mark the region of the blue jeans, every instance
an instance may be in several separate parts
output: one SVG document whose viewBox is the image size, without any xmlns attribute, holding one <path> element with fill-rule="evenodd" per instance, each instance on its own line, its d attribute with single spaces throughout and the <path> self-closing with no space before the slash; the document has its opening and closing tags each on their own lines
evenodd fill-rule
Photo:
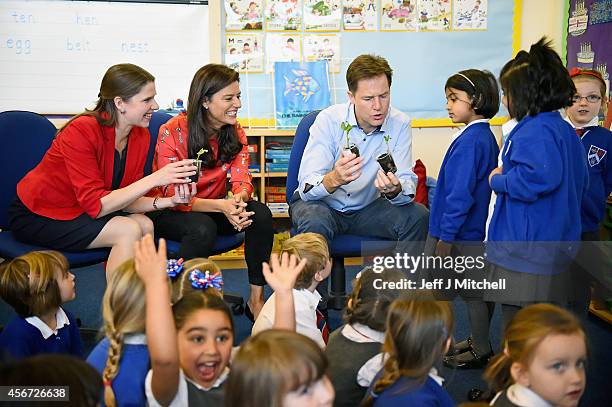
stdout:
<svg viewBox="0 0 612 407">
<path fill-rule="evenodd" d="M 332 209 L 324 201 L 304 201 L 300 199 L 299 194 L 295 193 L 290 204 L 290 213 L 295 233 L 313 232 L 321 234 L 330 242 L 338 234 L 350 234 L 380 238 L 398 241 L 398 249 L 416 257 L 422 253 L 428 230 L 429 212 L 422 204 L 414 203 L 400 206 L 396 206 L 384 198 L 379 198 L 361 210 L 355 211 L 342 212 Z"/>
</svg>

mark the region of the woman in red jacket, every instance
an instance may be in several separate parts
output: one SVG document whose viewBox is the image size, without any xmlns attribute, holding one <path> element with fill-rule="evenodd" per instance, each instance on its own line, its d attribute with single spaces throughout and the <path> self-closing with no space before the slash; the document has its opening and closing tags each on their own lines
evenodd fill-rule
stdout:
<svg viewBox="0 0 612 407">
<path fill-rule="evenodd" d="M 195 174 L 195 168 L 189 160 L 174 163 L 144 178 L 144 169 L 150 138 L 147 128 L 153 111 L 159 108 L 155 100 L 156 93 L 153 75 L 133 64 L 120 64 L 109 67 L 102 80 L 98 101 L 94 109 L 79 114 L 62 127 L 40 163 L 18 183 L 16 200 L 9 211 L 11 229 L 18 240 L 58 250 L 77 251 L 92 248 L 111 247 L 106 269 L 107 275 L 125 260 L 133 256 L 133 243 L 140 240 L 145 234 L 153 232 L 153 223 L 143 212 L 175 206 L 179 201 L 178 197 L 154 198 L 145 196 L 152 188 L 169 184 L 178 184 L 183 193 L 190 195 L 188 176 Z"/>
<path fill-rule="evenodd" d="M 212 250 L 217 234 L 232 234 L 245 230 L 245 258 L 248 269 L 250 288 L 250 298 L 247 304 L 246 315 L 250 318 L 257 315 L 263 305 L 263 287 L 265 283 L 262 272 L 262 262 L 269 261 L 273 239 L 272 215 L 266 204 L 251 199 L 253 192 L 252 178 L 248 169 L 249 161 L 247 135 L 237 122 L 237 112 L 241 106 L 239 76 L 237 72 L 227 66 L 216 64 L 209 64 L 197 70 L 190 87 L 187 112 L 174 117 L 160 128 L 153 168 L 164 168 L 174 161 L 200 157 L 203 161 L 201 174 L 197 183 L 197 192 L 187 205 L 152 214 L 156 232 L 159 236 L 182 242 L 179 256 L 188 259 L 208 256 Z M 174 195 L 173 187 L 158 192 L 163 196 Z M 226 200 L 228 175 L 233 197 Z"/>
</svg>

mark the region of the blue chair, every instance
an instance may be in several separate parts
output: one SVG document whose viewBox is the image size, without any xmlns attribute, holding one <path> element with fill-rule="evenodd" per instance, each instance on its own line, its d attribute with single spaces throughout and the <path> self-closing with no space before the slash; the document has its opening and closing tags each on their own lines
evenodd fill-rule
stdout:
<svg viewBox="0 0 612 407">
<path fill-rule="evenodd" d="M 326 306 L 338 310 L 344 307 L 347 299 L 346 286 L 346 274 L 344 261 L 345 257 L 359 257 L 363 255 L 362 245 L 367 243 L 369 252 L 373 242 L 376 242 L 375 252 L 385 252 L 393 249 L 397 242 L 380 238 L 347 234 L 342 234 L 334 237 L 329 244 L 329 248 L 333 261 L 329 297 Z M 303 155 L 304 149 L 308 141 L 310 128 L 320 111 L 313 111 L 304 117 L 300 122 L 296 130 L 289 162 L 286 186 L 286 201 L 290 202 L 298 186 L 298 174 Z"/>
<path fill-rule="evenodd" d="M 25 175 L 39 163 L 55 138 L 56 130 L 55 126 L 45 117 L 36 113 L 24 111 L 6 111 L 0 113 L 0 143 L 5 147 L 0 150 L 0 171 L 3 175 L 0 179 L 0 258 L 11 259 L 36 250 L 48 250 L 48 248 L 22 243 L 16 240 L 8 228 L 8 208 L 16 197 L 16 185 Z M 80 252 L 63 252 L 72 268 L 77 268 L 100 263 L 107 260 L 109 249 L 91 249 Z"/>
<path fill-rule="evenodd" d="M 154 112 L 148 128 L 151 137 L 147 160 L 145 167 L 145 176 L 151 173 L 156 144 L 159 132 L 159 128 L 173 117 L 169 114 L 161 111 Z M 212 250 L 212 255 L 221 254 L 239 247 L 243 244 L 245 236 L 244 232 L 231 235 L 218 235 Z M 225 301 L 231 304 L 233 312 L 237 315 L 242 313 L 244 309 L 243 305 L 244 301 L 240 296 L 225 292 L 224 297 Z M 168 253 L 178 253 L 180 250 L 180 243 L 172 240 L 166 240 Z"/>
</svg>

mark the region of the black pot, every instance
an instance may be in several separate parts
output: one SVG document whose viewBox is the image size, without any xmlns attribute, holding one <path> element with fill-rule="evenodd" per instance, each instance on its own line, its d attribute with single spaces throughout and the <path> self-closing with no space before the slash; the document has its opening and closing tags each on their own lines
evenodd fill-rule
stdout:
<svg viewBox="0 0 612 407">
<path fill-rule="evenodd" d="M 355 154 L 356 158 L 360 156 L 360 154 L 358 146 L 355 144 L 351 143 L 348 149 L 345 146 L 345 150 L 350 150 L 351 153 Z"/>
<path fill-rule="evenodd" d="M 201 170 L 202 160 L 193 160 L 193 165 L 196 166 L 196 174 L 189 176 L 189 178 L 192 182 L 197 183 L 199 179 Z"/>
<path fill-rule="evenodd" d="M 385 173 L 386 174 L 389 172 L 394 173 L 398 170 L 393 159 L 392 155 L 389 153 L 383 153 L 377 157 L 377 161 Z"/>
</svg>

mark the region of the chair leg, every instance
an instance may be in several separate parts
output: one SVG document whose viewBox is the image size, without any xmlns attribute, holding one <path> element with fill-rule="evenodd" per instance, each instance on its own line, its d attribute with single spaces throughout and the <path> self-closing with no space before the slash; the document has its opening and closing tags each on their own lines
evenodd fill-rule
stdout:
<svg viewBox="0 0 612 407">
<path fill-rule="evenodd" d="M 331 284 L 329 298 L 327 304 L 328 308 L 339 310 L 343 309 L 346 304 L 347 299 L 345 273 L 346 274 L 344 263 L 344 258 L 340 257 L 333 257 L 332 269 L 330 278 L 331 280 Z"/>
</svg>

